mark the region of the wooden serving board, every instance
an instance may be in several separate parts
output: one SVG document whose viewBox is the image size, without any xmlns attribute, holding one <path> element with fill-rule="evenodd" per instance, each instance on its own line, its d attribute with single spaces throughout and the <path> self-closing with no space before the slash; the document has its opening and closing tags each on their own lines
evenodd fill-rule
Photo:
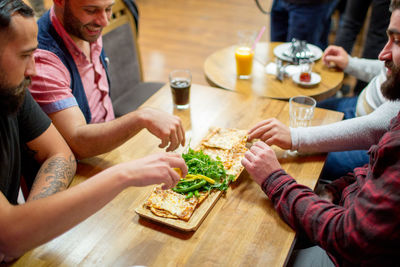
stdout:
<svg viewBox="0 0 400 267">
<path fill-rule="evenodd" d="M 143 205 L 135 209 L 135 212 L 140 216 L 172 227 L 184 231 L 196 231 L 202 222 L 206 217 L 216 203 L 217 201 L 224 192 L 220 191 L 214 190 L 207 196 L 200 206 L 196 207 L 189 221 L 179 220 L 181 219 L 164 218 L 156 215 L 151 212 L 151 210 L 147 208 Z M 202 141 L 208 139 L 212 134 L 215 127 L 211 127 L 208 133 L 205 138 L 204 137 L 198 146 L 194 149 L 200 149 Z M 239 177 L 244 168 L 242 167 L 238 174 L 235 176 L 234 182 Z M 148 195 L 152 194 L 150 191 Z M 145 201 L 142 202 L 145 203 Z"/>
<path fill-rule="evenodd" d="M 136 213 L 140 216 L 169 226 L 183 231 L 193 231 L 197 230 L 200 225 L 206 217 L 218 200 L 223 193 L 222 191 L 212 191 L 209 195 L 201 204 L 200 206 L 196 208 L 191 218 L 187 222 L 182 220 L 177 219 L 165 218 L 154 215 L 150 210 L 143 206 L 141 206 L 135 209 Z M 150 191 L 148 195 L 150 195 Z"/>
</svg>

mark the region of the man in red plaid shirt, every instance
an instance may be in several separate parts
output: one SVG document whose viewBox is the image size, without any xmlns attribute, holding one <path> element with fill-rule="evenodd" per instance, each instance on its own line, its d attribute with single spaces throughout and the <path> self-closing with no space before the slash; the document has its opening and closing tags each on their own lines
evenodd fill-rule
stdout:
<svg viewBox="0 0 400 267">
<path fill-rule="evenodd" d="M 256 142 L 246 154 L 242 163 L 252 177 L 259 185 L 273 203 L 275 208 L 284 221 L 299 233 L 305 233 L 310 240 L 314 242 L 319 246 L 312 247 L 297 254 L 296 266 L 359 266 L 400 266 L 400 113 L 392 120 L 389 131 L 381 139 L 377 145 L 373 145 L 369 150 L 370 160 L 368 165 L 354 169 L 353 173 L 347 175 L 325 187 L 324 196 L 318 196 L 309 188 L 299 184 L 282 169 L 273 150 L 263 142 Z M 383 95 L 391 100 L 400 100 L 400 0 L 392 0 L 391 6 L 392 16 L 387 32 L 389 40 L 379 56 L 380 60 L 384 61 L 387 68 L 387 80 L 382 86 Z"/>
</svg>

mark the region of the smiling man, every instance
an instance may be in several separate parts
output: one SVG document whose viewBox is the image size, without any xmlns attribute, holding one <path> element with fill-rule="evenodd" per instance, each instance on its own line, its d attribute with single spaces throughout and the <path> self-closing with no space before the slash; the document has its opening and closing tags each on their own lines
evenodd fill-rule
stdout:
<svg viewBox="0 0 400 267">
<path fill-rule="evenodd" d="M 311 241 L 318 245 L 307 249 L 298 251 L 293 258 L 295 266 L 397 266 L 400 247 L 400 113 L 391 120 L 390 130 L 384 134 L 377 145 L 370 146 L 369 155 L 369 163 L 363 167 L 355 168 L 353 173 L 347 175 L 327 186 L 323 198 L 316 195 L 311 189 L 299 184 L 282 169 L 273 150 L 263 142 L 258 142 L 246 153 L 242 163 L 252 177 L 262 188 L 283 220 L 299 233 L 305 233 Z M 382 91 L 385 97 L 391 100 L 400 100 L 400 0 L 393 0 L 391 4 L 392 13 L 389 26 L 387 31 L 389 39 L 379 56 L 380 60 L 384 61 L 387 68 L 387 81 L 382 84 Z"/>
<path fill-rule="evenodd" d="M 109 93 L 110 87 L 102 44 L 101 31 L 109 22 L 114 0 L 53 0 L 54 4 L 50 11 L 44 14 L 38 22 L 39 28 L 39 48 L 35 54 L 35 60 L 37 67 L 37 75 L 32 80 L 30 91 L 35 99 L 52 120 L 78 158 L 84 158 L 107 152 L 120 145 L 143 129 L 146 129 L 161 140 L 160 147 L 170 151 L 185 143 L 185 133 L 179 117 L 150 108 L 142 108 L 115 119 L 112 103 Z"/>
<path fill-rule="evenodd" d="M 46 242 L 66 231 L 85 219 L 105 205 L 124 189 L 130 186 L 143 186 L 163 183 L 165 189 L 173 187 L 181 178 L 172 168 L 180 168 L 184 177 L 187 173 L 187 168 L 181 156 L 173 153 L 163 153 L 120 164 L 110 168 L 71 188 L 66 189 L 75 174 L 76 162 L 72 152 L 60 134 L 26 89 L 30 77 L 36 74 L 33 54 L 37 46 L 37 28 L 32 9 L 20 0 L 0 0 L 0 230 L 0 264 L 4 261 L 9 261 L 21 255 L 26 251 Z M 26 156 L 34 158 L 41 166 L 34 180 L 33 186 L 25 203 L 18 205 L 17 200 L 22 175 L 28 169 L 24 160 Z"/>
</svg>

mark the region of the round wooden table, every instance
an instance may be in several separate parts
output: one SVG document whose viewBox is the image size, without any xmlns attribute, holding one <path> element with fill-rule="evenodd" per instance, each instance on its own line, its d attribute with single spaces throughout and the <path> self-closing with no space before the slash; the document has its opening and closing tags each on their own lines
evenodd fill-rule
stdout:
<svg viewBox="0 0 400 267">
<path fill-rule="evenodd" d="M 325 99 L 334 95 L 339 89 L 343 81 L 344 75 L 342 71 L 326 67 L 321 60 L 316 61 L 312 71 L 321 75 L 321 83 L 312 87 L 302 87 L 293 82 L 291 78 L 287 77 L 281 82 L 274 75 L 266 73 L 265 66 L 271 62 L 275 62 L 276 57 L 274 56 L 273 51 L 276 46 L 283 43 L 277 42 L 268 43 L 262 42 L 256 46 L 253 64 L 252 78 L 248 80 L 239 80 L 236 76 L 236 64 L 234 54 L 235 45 L 217 51 L 208 57 L 204 64 L 205 74 L 210 84 L 226 89 L 249 94 L 254 94 L 258 96 L 263 96 L 271 98 L 285 100 L 297 95 L 304 95 L 313 97 L 318 101 Z"/>
</svg>

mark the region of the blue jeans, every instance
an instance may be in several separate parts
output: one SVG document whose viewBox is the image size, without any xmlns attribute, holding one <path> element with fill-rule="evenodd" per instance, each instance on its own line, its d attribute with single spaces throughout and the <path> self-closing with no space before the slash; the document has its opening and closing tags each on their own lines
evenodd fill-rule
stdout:
<svg viewBox="0 0 400 267">
<path fill-rule="evenodd" d="M 290 42 L 294 38 L 305 40 L 309 43 L 316 45 L 323 50 L 328 46 L 328 35 L 330 31 L 331 20 L 331 16 L 339 0 L 333 0 L 332 2 L 321 4 L 311 4 L 307 5 L 297 4 L 292 4 L 288 3 L 283 0 L 274 0 L 271 10 L 271 41 Z"/>
<path fill-rule="evenodd" d="M 321 173 L 320 178 L 326 180 L 330 180 L 332 181 L 341 177 L 354 170 L 354 168 L 362 166 L 369 162 L 369 156 L 366 150 L 355 150 L 351 151 L 332 152 L 328 154 L 325 164 Z M 350 98 L 330 98 L 323 101 L 318 102 L 316 106 L 323 108 L 342 112 L 345 114 L 343 119 L 350 119 L 355 117 L 356 106 L 358 97 L 352 97 Z"/>
<path fill-rule="evenodd" d="M 358 96 L 354 97 L 350 97 L 336 98 L 332 97 L 322 101 L 319 101 L 316 106 L 320 108 L 322 108 L 336 111 L 343 112 L 344 114 L 344 119 L 348 119 L 353 118 L 356 116 L 356 108 L 358 97 Z"/>
</svg>

